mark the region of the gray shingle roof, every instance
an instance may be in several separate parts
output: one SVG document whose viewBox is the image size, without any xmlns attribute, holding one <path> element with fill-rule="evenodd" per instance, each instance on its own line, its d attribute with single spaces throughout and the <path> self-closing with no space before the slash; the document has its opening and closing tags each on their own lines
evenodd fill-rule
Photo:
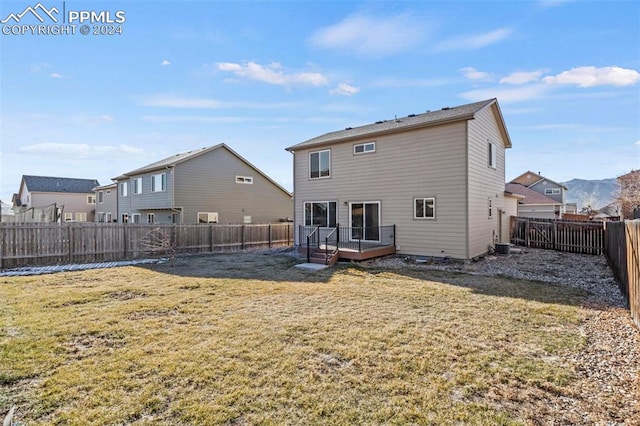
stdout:
<svg viewBox="0 0 640 426">
<path fill-rule="evenodd" d="M 219 144 L 217 145 L 188 151 L 176 154 L 155 162 L 149 164 L 137 169 L 130 171 L 112 179 L 117 180 L 124 179 L 131 176 L 155 170 L 162 169 L 168 166 L 173 166 L 189 159 L 218 148 L 225 145 L 223 144 Z"/>
<path fill-rule="evenodd" d="M 505 187 L 506 191 L 510 193 L 520 195 L 526 197 L 518 202 L 522 204 L 549 205 L 556 205 L 563 204 L 555 200 L 531 189 L 523 185 L 516 183 L 507 183 Z"/>
<path fill-rule="evenodd" d="M 96 179 L 86 179 L 70 178 L 56 177 L 38 176 L 24 175 L 23 179 L 27 188 L 31 192 L 47 192 L 70 193 L 94 193 L 93 188 L 100 185 Z"/>
<path fill-rule="evenodd" d="M 297 149 L 363 137 L 395 132 L 396 131 L 429 126 L 447 122 L 465 120 L 471 119 L 480 110 L 496 102 L 496 98 L 482 101 L 454 107 L 418 114 L 414 114 L 404 117 L 381 121 L 371 124 L 327 133 L 287 148 L 285 150 L 294 151 Z"/>
</svg>

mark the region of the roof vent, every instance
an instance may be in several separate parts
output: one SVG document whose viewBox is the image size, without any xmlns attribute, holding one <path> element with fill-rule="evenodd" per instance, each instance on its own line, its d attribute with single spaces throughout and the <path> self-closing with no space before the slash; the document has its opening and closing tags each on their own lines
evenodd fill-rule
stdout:
<svg viewBox="0 0 640 426">
<path fill-rule="evenodd" d="M 345 128 L 345 130 L 351 130 L 352 128 L 353 127 L 349 127 Z"/>
<path fill-rule="evenodd" d="M 376 121 L 375 124 L 381 124 L 385 121 L 379 120 L 381 121 Z"/>
<path fill-rule="evenodd" d="M 449 107 L 443 107 L 442 110 L 448 110 L 452 108 Z"/>
<path fill-rule="evenodd" d="M 414 117 L 417 115 L 415 114 L 409 114 L 408 117 Z"/>
</svg>

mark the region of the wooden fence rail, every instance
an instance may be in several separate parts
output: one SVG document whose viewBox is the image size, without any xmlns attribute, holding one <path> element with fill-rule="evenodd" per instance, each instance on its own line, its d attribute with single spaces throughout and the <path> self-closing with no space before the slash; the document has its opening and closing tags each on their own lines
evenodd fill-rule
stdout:
<svg viewBox="0 0 640 426">
<path fill-rule="evenodd" d="M 80 263 L 125 260 L 162 255 L 171 250 L 181 253 L 215 252 L 260 247 L 267 247 L 293 245 L 293 223 L 228 225 L 210 224 L 183 225 L 100 223 L 0 223 L 0 269 L 26 266 L 68 263 Z"/>
<path fill-rule="evenodd" d="M 616 222 L 611 222 L 606 224 L 605 253 L 610 265 L 617 276 L 621 291 L 624 295 L 628 302 L 632 317 L 636 325 L 640 328 L 640 220 L 632 220 L 634 221 Z"/>
<path fill-rule="evenodd" d="M 536 248 L 549 249 L 568 252 L 588 254 L 602 254 L 604 250 L 604 242 L 605 226 L 604 222 L 565 221 L 565 220 L 512 217 L 511 222 L 511 242 L 517 245 Z"/>
</svg>

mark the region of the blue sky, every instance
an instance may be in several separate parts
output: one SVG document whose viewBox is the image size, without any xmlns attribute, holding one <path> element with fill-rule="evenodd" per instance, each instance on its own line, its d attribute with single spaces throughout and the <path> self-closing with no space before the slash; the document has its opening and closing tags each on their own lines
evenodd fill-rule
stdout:
<svg viewBox="0 0 640 426">
<path fill-rule="evenodd" d="M 176 153 L 224 142 L 287 189 L 292 190 L 292 156 L 284 148 L 327 132 L 382 120 L 497 97 L 514 147 L 507 152 L 507 180 L 531 169 L 557 181 L 612 178 L 640 167 L 640 2 L 530 1 L 370 2 L 334 1 L 206 1 L 40 1 L 58 20 L 57 24 L 43 15 L 46 25 L 70 24 L 70 11 L 104 12 L 101 19 L 114 21 L 118 11 L 125 20 L 120 23 L 121 35 L 80 35 L 78 20 L 75 34 L 39 35 L 21 32 L 24 24 L 40 24 L 32 14 L 10 18 L 39 3 L 1 0 L 0 20 L 7 20 L 0 35 L 0 200 L 9 201 L 23 174 L 94 178 L 107 185 L 112 177 Z"/>
</svg>

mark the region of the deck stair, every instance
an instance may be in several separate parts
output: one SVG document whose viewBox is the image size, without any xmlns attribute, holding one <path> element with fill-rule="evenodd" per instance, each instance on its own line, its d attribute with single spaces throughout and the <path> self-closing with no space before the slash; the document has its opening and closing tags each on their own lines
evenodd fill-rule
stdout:
<svg viewBox="0 0 640 426">
<path fill-rule="evenodd" d="M 337 262 L 339 255 L 337 248 L 314 248 L 309 258 L 309 262 L 319 264 L 325 264 L 329 266 L 333 266 Z"/>
</svg>

